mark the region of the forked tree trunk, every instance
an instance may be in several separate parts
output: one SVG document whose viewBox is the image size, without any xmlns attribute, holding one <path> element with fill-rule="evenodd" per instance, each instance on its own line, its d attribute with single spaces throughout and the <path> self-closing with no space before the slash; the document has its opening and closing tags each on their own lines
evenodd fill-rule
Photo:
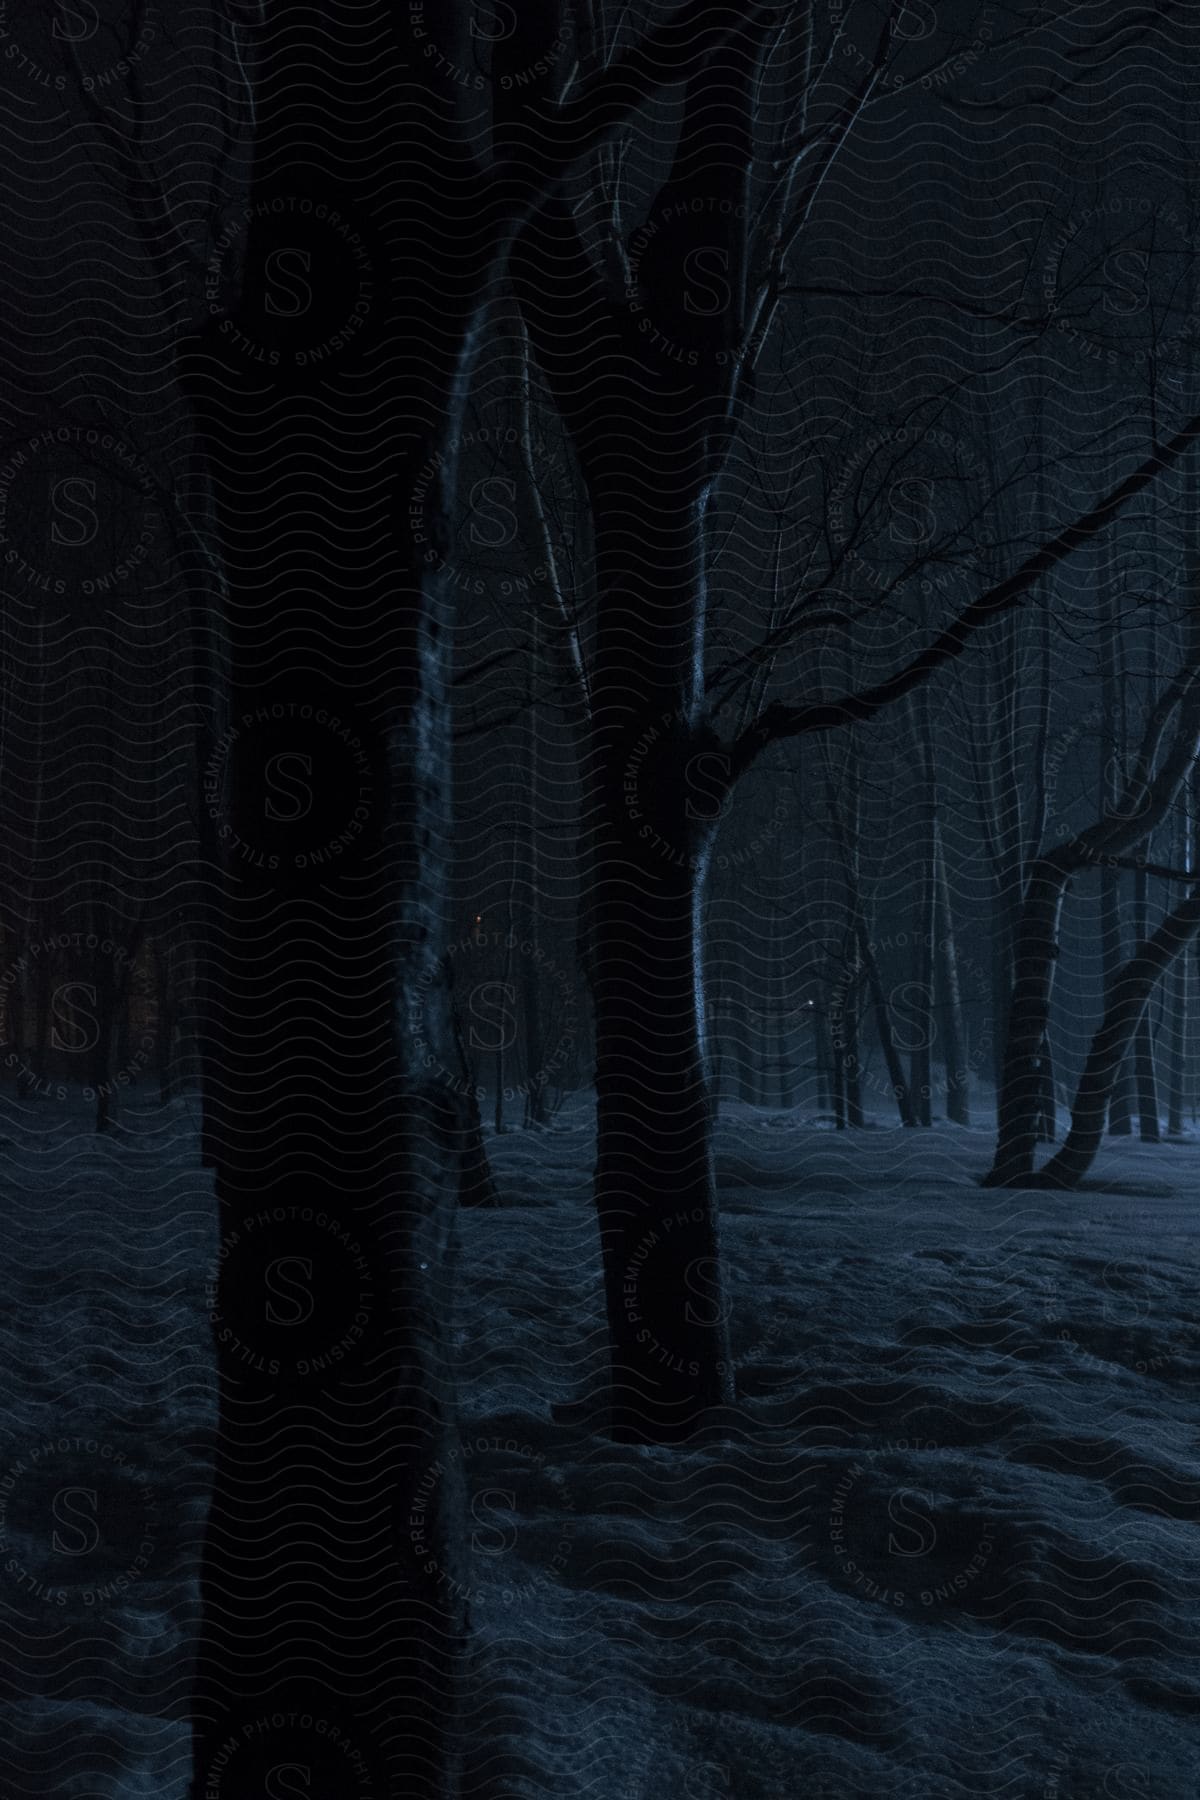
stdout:
<svg viewBox="0 0 1200 1800">
<path fill-rule="evenodd" d="M 612 1355 L 612 1425 L 618 1437 L 644 1441 L 680 1440 L 702 1427 L 714 1406 L 733 1398 L 727 1303 L 721 1292 L 701 939 L 704 890 L 719 812 L 710 803 L 733 778 L 710 717 L 704 689 L 707 507 L 729 449 L 728 422 L 746 272 L 753 59 L 747 45 L 766 41 L 761 31 L 733 56 L 690 68 L 675 158 L 651 206 L 653 228 L 640 246 L 644 287 L 655 308 L 656 342 L 632 317 L 625 293 L 596 268 L 565 195 L 549 200 L 521 241 L 513 271 L 536 349 L 580 458 L 592 509 L 597 606 L 593 645 L 592 711 L 585 802 L 593 827 L 586 856 L 589 949 L 596 1041 L 597 1153 L 595 1189 Z M 686 282 L 692 254 L 719 254 L 728 273 L 725 306 L 697 308 Z M 690 359 L 664 355 L 663 341 L 696 346 Z M 506 57 L 520 53 L 520 31 L 504 43 Z"/>
<path fill-rule="evenodd" d="M 985 1186 L 1024 1185 L 1032 1178 L 1046 1072 L 1042 1061 L 1048 1036 L 1054 970 L 1059 952 L 1059 927 L 1065 889 L 1074 874 L 1126 854 L 1151 835 L 1172 804 L 1195 756 L 1200 715 L 1196 686 L 1198 640 L 1193 619 L 1187 661 L 1159 699 L 1146 728 L 1135 767 L 1113 817 L 1104 819 L 1035 861 L 1028 877 L 1016 950 L 1013 991 L 1009 1009 L 996 1155 Z M 1166 754 L 1159 755 L 1169 727 L 1171 733 Z"/>
<path fill-rule="evenodd" d="M 1165 918 L 1151 937 L 1143 942 L 1117 977 L 1102 1022 L 1094 1037 L 1074 1099 L 1070 1126 L 1065 1142 L 1036 1178 L 1038 1185 L 1075 1188 L 1088 1171 L 1101 1144 L 1108 1103 L 1120 1061 L 1127 1054 L 1155 986 L 1200 929 L 1200 892 L 1196 892 Z"/>
</svg>

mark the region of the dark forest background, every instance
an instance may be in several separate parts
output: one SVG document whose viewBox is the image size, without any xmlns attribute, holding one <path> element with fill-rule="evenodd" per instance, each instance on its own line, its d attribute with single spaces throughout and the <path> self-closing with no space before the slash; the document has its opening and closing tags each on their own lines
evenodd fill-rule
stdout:
<svg viewBox="0 0 1200 1800">
<path fill-rule="evenodd" d="M 838 1133 L 978 1131 L 984 1186 L 1078 1193 L 1108 1140 L 1186 1145 L 1199 1107 L 1195 760 L 1200 723 L 1196 23 L 1186 8 L 959 0 L 619 6 L 603 0 L 295 6 L 280 0 L 76 0 L 0 16 L 6 145 L 0 715 L 0 1071 L 15 1117 L 125 1142 L 159 1128 L 211 1172 L 219 1266 L 206 1291 L 220 1396 L 191 1673 L 172 1702 L 195 1718 L 193 1800 L 209 1800 L 223 1748 L 256 1708 L 315 1708 L 370 1736 L 377 1793 L 455 1792 L 459 1656 L 471 1633 L 462 1483 L 422 1486 L 431 1463 L 454 1470 L 456 1209 L 512 1204 L 496 1144 L 593 1114 L 609 1367 L 579 1402 L 632 1457 L 694 1442 L 739 1395 L 728 1333 L 714 1131 L 753 1107 Z M 312 1344 L 343 1344 L 336 1366 L 303 1358 L 263 1291 L 301 1293 Z M 218 1788 L 258 1794 L 279 1759 Z M 311 1210 L 342 1221 L 335 1255 Z"/>
</svg>

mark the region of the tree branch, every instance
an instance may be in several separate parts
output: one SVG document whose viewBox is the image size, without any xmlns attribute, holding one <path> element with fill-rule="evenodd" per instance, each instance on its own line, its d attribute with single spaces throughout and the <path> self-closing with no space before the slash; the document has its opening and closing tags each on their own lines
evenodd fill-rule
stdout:
<svg viewBox="0 0 1200 1800">
<path fill-rule="evenodd" d="M 683 7 L 582 86 L 571 100 L 556 109 L 530 113 L 538 150 L 562 167 L 581 159 L 622 126 L 653 92 L 686 79 L 698 65 L 735 39 L 795 5 L 796 0 L 754 0 L 753 4 L 734 7 L 715 0 L 688 0 Z"/>
<path fill-rule="evenodd" d="M 767 744 L 779 740 L 865 722 L 920 685 L 940 667 L 962 655 L 974 634 L 1020 603 L 1034 586 L 1077 549 L 1097 535 L 1129 502 L 1187 450 L 1200 434 L 1199 414 L 1166 442 L 1155 446 L 1150 455 L 1106 497 L 1027 558 L 1018 570 L 975 600 L 930 644 L 902 670 L 872 687 L 836 700 L 795 707 L 780 703 L 771 706 L 732 746 L 732 780 L 738 778 Z"/>
</svg>

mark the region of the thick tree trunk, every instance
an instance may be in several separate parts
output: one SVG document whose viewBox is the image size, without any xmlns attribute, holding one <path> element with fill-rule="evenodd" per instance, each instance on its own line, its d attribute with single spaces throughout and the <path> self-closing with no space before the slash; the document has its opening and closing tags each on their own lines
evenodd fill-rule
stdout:
<svg viewBox="0 0 1200 1800">
<path fill-rule="evenodd" d="M 1101 1142 L 1108 1103 L 1120 1061 L 1127 1054 L 1153 990 L 1174 961 L 1200 930 L 1200 894 L 1194 893 L 1166 918 L 1148 940 L 1142 942 L 1115 982 L 1103 1020 L 1094 1037 L 1073 1103 L 1070 1128 L 1063 1146 L 1038 1175 L 1037 1186 L 1076 1187 L 1089 1170 Z"/>
<path fill-rule="evenodd" d="M 437 85 L 421 46 L 383 0 L 350 7 L 337 3 L 318 13 L 279 14 L 261 46 L 256 98 L 262 155 L 247 216 L 247 283 L 233 326 L 188 352 L 219 488 L 231 590 L 232 726 L 205 787 L 223 841 L 224 929 L 212 963 L 206 1106 L 220 1213 L 220 1248 L 208 1294 L 220 1378 L 217 1467 L 205 1545 L 195 1704 L 195 1796 L 263 1794 L 287 1764 L 300 1786 L 433 1800 L 452 1790 L 457 1656 L 466 1626 L 464 1499 L 453 1422 L 451 1295 L 463 1114 L 452 1076 L 447 984 L 439 975 L 448 833 L 444 567 L 465 376 L 488 269 L 487 229 L 451 93 Z M 465 24 L 447 15 L 441 37 L 468 56 Z M 297 310 L 298 268 L 309 299 Z"/>
<path fill-rule="evenodd" d="M 593 643 L 592 715 L 585 802 L 594 823 L 587 857 L 588 956 L 595 1020 L 598 1149 L 595 1188 L 611 1341 L 613 1427 L 621 1438 L 661 1441 L 687 1437 L 733 1391 L 726 1302 L 721 1293 L 701 944 L 704 885 L 718 819 L 734 775 L 707 714 L 705 695 L 705 531 L 707 503 L 726 460 L 747 269 L 748 181 L 753 155 L 753 49 L 766 41 L 756 27 L 736 56 L 689 67 L 674 160 L 637 245 L 610 242 L 605 274 L 591 260 L 566 197 L 549 201 L 519 245 L 514 274 L 537 352 L 578 452 L 592 507 L 597 614 Z M 701 255 L 717 256 L 727 273 L 724 305 L 697 304 L 688 284 L 688 267 Z M 641 317 L 632 314 L 619 270 L 626 249 L 639 260 Z"/>
<path fill-rule="evenodd" d="M 656 590 L 627 614 L 612 602 L 645 586 L 645 569 L 676 569 L 675 608 L 681 620 L 701 597 L 688 598 L 687 580 L 699 581 L 702 552 L 700 508 L 664 519 L 646 502 L 632 534 L 600 495 L 596 511 L 598 577 L 609 602 L 598 642 L 592 802 L 598 822 L 591 857 L 598 1149 L 596 1188 L 612 1354 L 614 1430 L 622 1439 L 662 1441 L 690 1436 L 714 1404 L 732 1399 L 726 1304 L 721 1289 L 700 937 L 704 884 L 716 824 L 694 781 L 715 739 L 689 717 L 693 704 L 680 676 L 690 665 L 690 630 L 686 625 L 675 657 L 661 640 L 654 670 L 637 668 L 625 630 L 663 606 Z M 631 673 L 642 691 L 641 705 L 630 708 Z"/>
</svg>

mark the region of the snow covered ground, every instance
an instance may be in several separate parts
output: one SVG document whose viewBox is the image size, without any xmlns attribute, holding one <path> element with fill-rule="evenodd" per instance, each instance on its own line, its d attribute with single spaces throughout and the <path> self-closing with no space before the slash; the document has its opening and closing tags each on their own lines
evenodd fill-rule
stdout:
<svg viewBox="0 0 1200 1800">
<path fill-rule="evenodd" d="M 211 1176 L 198 1169 L 194 1107 L 128 1107 L 129 1135 L 98 1138 L 88 1130 L 90 1109 L 43 1100 L 18 1106 L 6 1097 L 0 1112 L 0 1201 L 4 1247 L 0 1354 L 5 1376 L 0 1411 L 0 1794 L 78 1800 L 177 1800 L 188 1778 L 188 1645 L 195 1621 L 197 1571 L 211 1464 L 215 1384 L 203 1297 L 204 1273 L 217 1241 Z"/>
<path fill-rule="evenodd" d="M 462 1405 L 475 1563 L 467 1789 L 489 1800 L 1036 1800 L 1196 1800 L 1200 1792 L 1200 1211 L 1200 1146 L 1107 1145 L 1080 1196 L 980 1190 L 990 1144 L 984 1131 L 830 1133 L 795 1115 L 725 1108 L 718 1152 L 740 1402 L 706 1440 L 682 1450 L 616 1448 L 590 1429 L 585 1396 L 600 1356 L 599 1263 L 588 1193 L 591 1130 L 581 1103 L 545 1132 L 488 1140 L 506 1207 L 461 1214 Z M 214 1392 L 202 1304 L 205 1266 L 215 1247 L 210 1178 L 197 1170 L 189 1107 L 129 1111 L 130 1136 L 98 1141 L 59 1109 L 6 1105 L 0 1120 L 6 1263 L 1 1349 L 9 1376 L 0 1415 L 0 1616 L 3 1620 L 0 1789 L 8 1794 L 179 1800 L 187 1776 L 183 1706 Z"/>
<path fill-rule="evenodd" d="M 979 1189 L 992 1143 L 983 1131 L 829 1133 L 792 1116 L 728 1107 L 719 1134 L 719 1164 L 741 1404 L 709 1442 L 686 1451 L 628 1450 L 551 1419 L 550 1405 L 584 1391 L 599 1335 L 599 1257 L 586 1195 L 591 1139 L 582 1111 L 540 1140 L 516 1134 L 490 1144 L 509 1210 L 463 1214 L 464 1404 L 470 1440 L 517 1442 L 517 1451 L 479 1450 L 474 1486 L 516 1494 L 509 1534 L 477 1527 L 476 1763 L 503 1796 L 595 1796 L 597 1800 L 962 1800 L 975 1796 L 1192 1800 L 1200 1793 L 1200 1306 L 1197 1278 L 1199 1148 L 1106 1148 L 1092 1189 L 1074 1198 Z"/>
</svg>

